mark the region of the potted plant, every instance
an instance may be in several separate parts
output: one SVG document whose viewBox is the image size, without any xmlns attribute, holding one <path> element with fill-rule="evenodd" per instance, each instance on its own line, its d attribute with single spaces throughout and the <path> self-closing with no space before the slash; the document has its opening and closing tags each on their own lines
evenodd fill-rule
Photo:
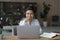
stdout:
<svg viewBox="0 0 60 40">
<path fill-rule="evenodd" d="M 13 17 L 9 17 L 9 21 L 8 19 L 10 25 L 13 25 L 14 22 Z"/>
<path fill-rule="evenodd" d="M 48 22 L 47 21 L 47 15 L 50 9 L 51 4 L 50 6 L 50 4 L 47 5 L 44 1 L 43 3 L 43 12 L 41 12 L 41 18 L 43 18 L 43 26 L 46 27 Z"/>
</svg>

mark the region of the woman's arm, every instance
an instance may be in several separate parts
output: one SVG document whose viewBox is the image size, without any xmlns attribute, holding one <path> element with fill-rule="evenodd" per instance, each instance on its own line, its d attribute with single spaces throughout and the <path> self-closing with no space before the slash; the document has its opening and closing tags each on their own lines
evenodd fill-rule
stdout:
<svg viewBox="0 0 60 40">
<path fill-rule="evenodd" d="M 40 24 L 38 20 L 36 20 L 36 24 L 40 27 L 40 34 L 44 33 L 43 32 L 43 31 Z"/>
<path fill-rule="evenodd" d="M 21 26 L 25 25 L 25 20 L 21 20 L 19 23 L 19 26 Z"/>
</svg>

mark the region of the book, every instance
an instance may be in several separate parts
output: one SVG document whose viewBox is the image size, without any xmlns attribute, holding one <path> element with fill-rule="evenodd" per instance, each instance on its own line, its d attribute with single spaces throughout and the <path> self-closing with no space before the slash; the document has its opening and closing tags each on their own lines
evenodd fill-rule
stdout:
<svg viewBox="0 0 60 40">
<path fill-rule="evenodd" d="M 41 37 L 52 38 L 56 36 L 56 33 L 50 33 L 44 32 L 44 33 L 39 36 Z"/>
<path fill-rule="evenodd" d="M 52 33 L 56 33 L 56 35 L 60 36 L 60 32 L 50 32 Z"/>
</svg>

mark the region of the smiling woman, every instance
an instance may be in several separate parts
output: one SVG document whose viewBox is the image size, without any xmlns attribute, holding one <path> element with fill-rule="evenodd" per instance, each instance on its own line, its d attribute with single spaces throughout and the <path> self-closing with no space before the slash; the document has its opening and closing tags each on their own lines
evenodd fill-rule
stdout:
<svg viewBox="0 0 60 40">
<path fill-rule="evenodd" d="M 25 12 L 25 18 L 20 21 L 19 26 L 19 27 L 22 26 L 27 26 L 28 24 L 29 28 L 31 26 L 39 26 L 40 28 L 40 33 L 42 33 L 42 30 L 40 25 L 38 19 L 35 19 L 35 12 L 34 7 L 28 7 L 26 11 Z"/>
<path fill-rule="evenodd" d="M 25 13 L 26 19 L 26 21 L 30 21 L 31 22 L 34 17 L 35 19 L 35 12 L 33 7 L 28 7 Z"/>
</svg>

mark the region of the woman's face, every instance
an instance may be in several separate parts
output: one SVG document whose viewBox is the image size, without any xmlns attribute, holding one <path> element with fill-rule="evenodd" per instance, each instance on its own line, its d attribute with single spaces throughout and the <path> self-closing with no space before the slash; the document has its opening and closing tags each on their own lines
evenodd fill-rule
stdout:
<svg viewBox="0 0 60 40">
<path fill-rule="evenodd" d="M 27 10 L 26 13 L 26 18 L 29 20 L 33 19 L 34 15 L 34 12 L 31 10 Z"/>
</svg>

